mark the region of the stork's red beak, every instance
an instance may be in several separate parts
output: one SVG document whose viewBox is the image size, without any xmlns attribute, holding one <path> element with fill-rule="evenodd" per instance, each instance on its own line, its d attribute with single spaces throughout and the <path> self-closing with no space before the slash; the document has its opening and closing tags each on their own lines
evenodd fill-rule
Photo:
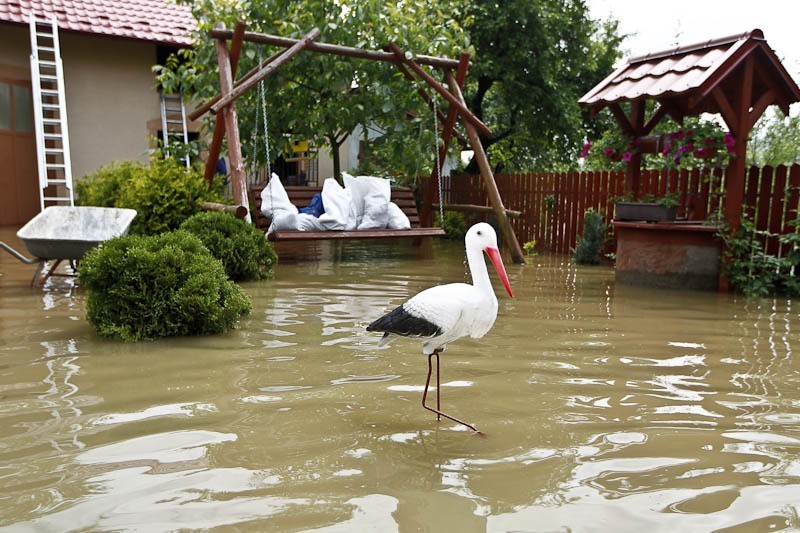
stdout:
<svg viewBox="0 0 800 533">
<path fill-rule="evenodd" d="M 509 280 L 506 273 L 499 250 L 496 248 L 487 247 L 485 250 L 493 266 L 501 280 L 506 290 L 510 297 L 514 297 L 511 289 Z"/>
</svg>

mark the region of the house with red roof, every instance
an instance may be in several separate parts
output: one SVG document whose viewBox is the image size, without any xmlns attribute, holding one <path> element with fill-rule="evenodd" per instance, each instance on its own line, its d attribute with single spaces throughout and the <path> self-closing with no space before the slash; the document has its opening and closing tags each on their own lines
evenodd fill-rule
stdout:
<svg viewBox="0 0 800 533">
<path fill-rule="evenodd" d="M 196 23 L 188 6 L 176 4 L 174 0 L 1 0 L 0 5 L 0 192 L 0 225 L 23 224 L 39 211 L 39 187 L 37 175 L 30 60 L 29 12 L 40 18 L 55 17 L 58 24 L 68 121 L 72 175 L 77 179 L 113 161 L 135 159 L 146 161 L 151 137 L 157 137 L 161 129 L 161 107 L 152 67 L 178 48 L 191 46 Z"/>
</svg>

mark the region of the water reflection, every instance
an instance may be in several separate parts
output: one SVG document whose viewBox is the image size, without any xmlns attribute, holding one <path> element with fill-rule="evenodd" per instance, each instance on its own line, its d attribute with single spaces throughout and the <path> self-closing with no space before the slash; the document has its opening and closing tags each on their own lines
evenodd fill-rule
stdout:
<svg viewBox="0 0 800 533">
<path fill-rule="evenodd" d="M 612 269 L 576 267 L 560 256 L 538 256 L 525 267 L 508 266 L 516 298 L 500 298 L 500 314 L 494 330 L 483 339 L 455 342 L 443 356 L 443 408 L 459 413 L 488 434 L 484 439 L 449 421 L 439 422 L 419 405 L 427 365 L 416 343 L 400 341 L 379 350 L 376 336 L 363 330 L 370 321 L 418 291 L 436 283 L 463 280 L 463 249 L 444 243 L 432 257 L 410 257 L 405 252 L 335 248 L 336 261 L 282 262 L 276 280 L 245 285 L 255 307 L 238 330 L 219 337 L 176 339 L 130 345 L 99 340 L 84 322 L 81 288 L 40 292 L 23 288 L 29 277 L 15 271 L 3 279 L 0 321 L 0 524 L 8 530 L 145 530 L 229 528 L 244 531 L 461 530 L 465 531 L 554 530 L 753 531 L 799 527 L 800 473 L 800 365 L 794 360 L 800 323 L 792 301 L 774 299 L 753 301 L 719 294 L 651 290 L 615 285 Z"/>
</svg>

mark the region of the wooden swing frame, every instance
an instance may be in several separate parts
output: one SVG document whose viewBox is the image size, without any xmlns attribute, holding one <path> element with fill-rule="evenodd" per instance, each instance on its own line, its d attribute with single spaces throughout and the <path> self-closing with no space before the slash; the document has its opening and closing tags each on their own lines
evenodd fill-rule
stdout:
<svg viewBox="0 0 800 533">
<path fill-rule="evenodd" d="M 446 116 L 434 107 L 432 97 L 420 86 L 418 91 L 427 104 L 440 115 L 442 141 L 439 145 L 439 152 L 428 187 L 424 190 L 419 218 L 420 226 L 409 230 L 380 230 L 380 237 L 413 237 L 443 235 L 443 229 L 431 227 L 437 183 L 454 131 L 455 122 L 460 117 L 481 173 L 493 211 L 497 219 L 505 242 L 515 263 L 524 264 L 524 255 L 511 225 L 478 133 L 491 134 L 489 128 L 467 108 L 462 90 L 470 63 L 468 53 L 462 53 L 459 60 L 421 55 L 412 60 L 395 43 L 390 43 L 383 52 L 316 42 L 321 32 L 316 27 L 299 40 L 247 31 L 244 23 L 238 22 L 234 30 L 227 30 L 219 21 L 208 34 L 215 40 L 220 79 L 220 94 L 208 101 L 188 116 L 193 121 L 209 111 L 216 115 L 222 112 L 223 120 L 217 119 L 205 169 L 205 178 L 211 185 L 224 136 L 227 138 L 233 196 L 237 206 L 248 206 L 248 197 L 235 102 L 238 98 L 294 56 L 305 51 L 393 63 L 411 83 L 418 78 L 442 96 L 450 105 Z M 282 47 L 283 49 L 233 83 L 244 41 Z M 303 239 L 335 239 L 370 238 L 368 234 L 358 230 L 345 232 L 314 232 Z M 446 87 L 425 70 L 422 65 L 441 70 L 447 83 Z M 282 240 L 289 240 L 294 232 L 282 232 Z M 251 221 L 249 213 L 245 217 Z"/>
</svg>

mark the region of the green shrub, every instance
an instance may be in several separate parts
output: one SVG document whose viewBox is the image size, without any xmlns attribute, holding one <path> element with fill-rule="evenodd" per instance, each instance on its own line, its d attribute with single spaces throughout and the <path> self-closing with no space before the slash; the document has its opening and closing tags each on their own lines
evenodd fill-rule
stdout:
<svg viewBox="0 0 800 533">
<path fill-rule="evenodd" d="M 188 169 L 181 163 L 171 159 L 153 159 L 148 166 L 137 162 L 124 162 L 105 167 L 79 181 L 76 187 L 80 204 L 135 209 L 138 213 L 130 228 L 132 234 L 150 235 L 177 229 L 183 221 L 200 211 L 199 203 L 203 201 L 220 202 L 222 187 L 221 180 L 216 180 L 214 190 L 210 191 L 200 171 L 195 169 Z"/>
<path fill-rule="evenodd" d="M 577 264 L 595 265 L 601 263 L 600 255 L 603 250 L 606 239 L 606 226 L 603 221 L 602 215 L 592 209 L 585 211 L 584 220 L 584 228 L 582 236 L 577 239 L 576 247 L 572 250 L 573 254 L 573 261 Z"/>
<path fill-rule="evenodd" d="M 187 168 L 173 159 L 153 160 L 146 171 L 134 176 L 134 179 L 122 186 L 118 206 L 135 209 L 139 212 L 131 227 L 131 232 L 137 234 L 152 235 L 162 232 L 178 229 L 182 222 L 200 211 L 199 202 L 204 201 L 220 201 L 221 195 L 215 191 L 209 191 L 208 184 L 199 171 Z"/>
<path fill-rule="evenodd" d="M 102 167 L 94 173 L 87 175 L 81 179 L 76 181 L 75 189 L 77 198 L 76 203 L 83 206 L 116 207 L 120 196 L 120 191 L 123 185 L 132 181 L 134 177 L 146 171 L 146 167 L 140 163 L 132 161 L 122 161 L 113 163 Z"/>
<path fill-rule="evenodd" d="M 469 227 L 465 216 L 459 212 L 445 211 L 444 216 L 444 223 L 443 227 L 445 231 L 445 238 L 453 240 L 463 240 Z M 435 215 L 435 226 L 441 226 L 441 219 L 438 212 Z"/>
<path fill-rule="evenodd" d="M 242 220 L 228 214 L 219 212 L 202 212 L 194 215 L 185 221 L 179 228 L 197 236 L 215 257 L 221 260 L 229 278 L 235 281 L 244 281 L 271 277 L 277 256 L 263 232 Z"/>
<path fill-rule="evenodd" d="M 108 241 L 87 253 L 80 265 L 79 278 L 81 285 L 87 289 L 87 319 L 100 335 L 129 341 L 172 336 L 216 334 L 232 328 L 240 317 L 251 310 L 250 300 L 240 287 L 228 280 L 221 262 L 212 256 L 199 239 L 188 232 L 178 231 L 152 236 L 123 236 Z"/>
<path fill-rule="evenodd" d="M 738 292 L 750 297 L 763 297 L 773 294 L 785 294 L 792 297 L 800 295 L 800 283 L 796 274 L 800 268 L 800 235 L 797 230 L 800 229 L 800 217 L 789 223 L 796 231 L 778 236 L 779 241 L 792 247 L 785 256 L 779 257 L 767 253 L 764 248 L 764 239 L 774 235 L 767 231 L 757 230 L 755 222 L 747 216 L 743 216 L 737 234 L 732 236 L 728 224 L 723 224 L 717 235 L 725 242 L 723 271 L 732 287 Z"/>
</svg>

